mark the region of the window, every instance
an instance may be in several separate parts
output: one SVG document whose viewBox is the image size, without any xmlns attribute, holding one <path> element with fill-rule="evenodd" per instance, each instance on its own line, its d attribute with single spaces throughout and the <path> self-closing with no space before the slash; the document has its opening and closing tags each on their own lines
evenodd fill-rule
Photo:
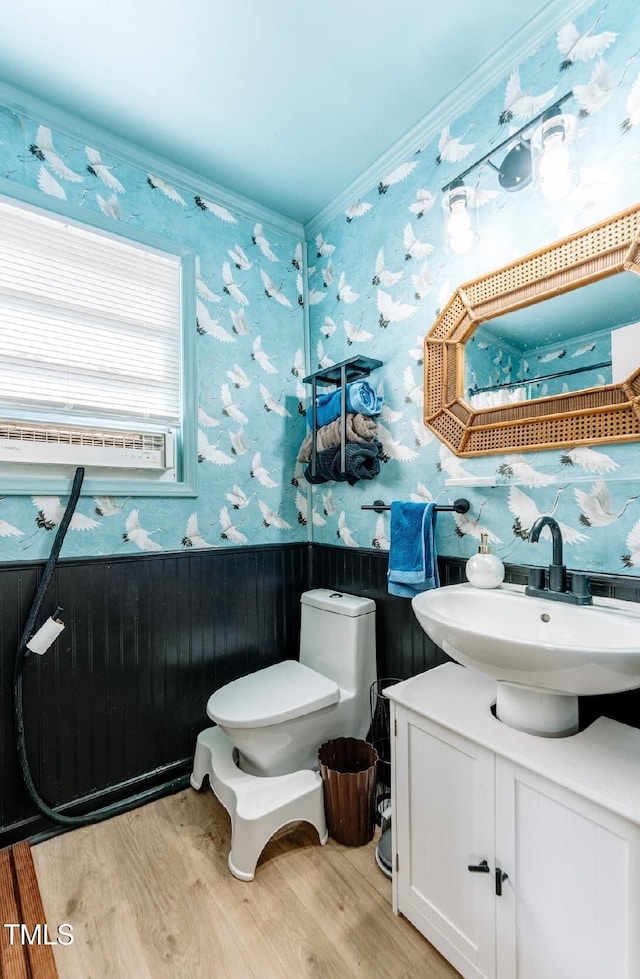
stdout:
<svg viewBox="0 0 640 979">
<path fill-rule="evenodd" d="M 86 466 L 86 476 L 115 493 L 114 484 L 127 482 L 129 492 L 165 494 L 173 483 L 187 490 L 193 474 L 184 446 L 192 438 L 183 395 L 193 368 L 184 326 L 189 293 L 184 280 L 189 270 L 193 281 L 192 256 L 139 240 L 128 239 L 29 204 L 0 197 L 0 468 L 20 485 L 26 477 L 64 478 L 73 473 L 74 464 Z"/>
</svg>

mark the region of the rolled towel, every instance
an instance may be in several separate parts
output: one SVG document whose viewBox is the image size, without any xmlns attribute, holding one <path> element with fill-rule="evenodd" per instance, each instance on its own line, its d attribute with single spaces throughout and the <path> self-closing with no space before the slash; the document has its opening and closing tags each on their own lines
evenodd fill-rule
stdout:
<svg viewBox="0 0 640 979">
<path fill-rule="evenodd" d="M 340 445 L 332 446 L 318 453 L 316 461 L 316 476 L 311 476 L 311 465 L 306 466 L 304 472 L 305 479 L 312 484 L 316 484 L 332 481 L 347 481 L 351 485 L 360 480 L 366 480 L 374 478 L 380 471 L 380 458 L 383 452 L 381 443 L 376 440 L 370 442 L 348 442 L 345 446 L 345 468 L 342 472 L 340 465 Z"/>
<path fill-rule="evenodd" d="M 348 383 L 345 390 L 346 406 L 346 411 L 370 416 L 380 413 L 383 403 L 383 397 L 377 394 L 366 380 L 359 380 Z M 319 428 L 329 424 L 340 416 L 341 402 L 341 389 L 339 388 L 331 393 L 319 396 L 316 400 L 316 426 Z M 307 412 L 308 421 L 311 422 L 311 412 Z"/>
<path fill-rule="evenodd" d="M 377 436 L 377 424 L 372 418 L 359 414 L 348 413 L 346 416 L 345 437 L 347 441 L 371 441 Z M 316 430 L 316 446 L 318 452 L 340 443 L 342 426 L 340 417 L 333 422 Z M 311 459 L 312 449 L 312 436 L 308 434 L 301 446 L 297 458 L 297 462 L 307 462 Z"/>
</svg>

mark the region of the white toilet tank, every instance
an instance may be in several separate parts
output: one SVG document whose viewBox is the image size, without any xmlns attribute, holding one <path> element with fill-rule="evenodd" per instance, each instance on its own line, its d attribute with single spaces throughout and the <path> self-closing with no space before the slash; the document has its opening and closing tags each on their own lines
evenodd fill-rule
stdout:
<svg viewBox="0 0 640 979">
<path fill-rule="evenodd" d="M 300 662 L 334 681 L 343 689 L 357 693 L 368 701 L 370 687 L 377 677 L 376 659 L 375 604 L 373 600 L 329 589 L 314 589 L 301 594 Z"/>
</svg>

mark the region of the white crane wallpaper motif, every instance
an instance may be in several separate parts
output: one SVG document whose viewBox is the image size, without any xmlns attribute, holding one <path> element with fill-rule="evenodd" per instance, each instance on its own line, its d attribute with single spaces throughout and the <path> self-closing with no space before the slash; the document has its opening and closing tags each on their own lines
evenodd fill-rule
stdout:
<svg viewBox="0 0 640 979">
<path fill-rule="evenodd" d="M 302 388 L 303 310 L 298 301 L 299 274 L 291 263 L 302 255 L 302 243 L 270 229 L 211 200 L 112 158 L 100 150 L 7 109 L 0 108 L 0 175 L 41 191 L 44 206 L 49 195 L 77 204 L 80 214 L 97 209 L 113 221 L 114 230 L 137 228 L 191 247 L 196 255 L 196 320 L 191 327 L 197 334 L 198 498 L 192 499 L 81 497 L 64 546 L 64 555 L 107 555 L 307 539 L 292 482 L 297 448 L 304 435 L 304 419 L 298 408 L 304 393 Z M 33 560 L 48 553 L 66 501 L 37 495 L 30 498 L 6 496 L 0 500 L 0 560 Z"/>
<path fill-rule="evenodd" d="M 129 224 L 185 243 L 197 253 L 198 411 L 199 496 L 196 500 L 82 498 L 65 544 L 65 555 L 100 555 L 306 540 L 309 526 L 315 541 L 349 547 L 388 549 L 388 515 L 360 509 L 377 498 L 450 501 L 461 495 L 471 499 L 470 513 L 438 517 L 438 553 L 463 558 L 474 552 L 483 529 L 504 561 L 547 565 L 550 544 L 529 545 L 528 531 L 538 514 L 553 513 L 564 530 L 566 565 L 580 570 L 640 574 L 640 444 L 569 447 L 547 452 L 459 459 L 446 450 L 422 424 L 422 341 L 455 286 L 637 202 L 640 198 L 640 9 L 634 0 L 594 5 L 561 28 L 481 99 L 449 121 L 430 141 L 396 163 L 330 221 L 312 222 L 307 244 L 309 275 L 305 289 L 302 243 L 150 172 L 146 173 L 47 126 L 47 120 L 32 120 L 0 107 L 0 175 L 51 195 L 106 214 L 118 226 Z M 314 486 L 310 496 L 295 459 L 305 432 L 303 374 L 360 353 L 379 358 L 385 364 L 368 379 L 385 397 L 377 431 L 385 455 L 376 480 Z M 441 208 L 442 186 L 569 90 L 574 94 L 564 107 L 578 117 L 574 148 L 580 165 L 580 182 L 564 201 L 543 202 L 532 186 L 511 194 L 500 189 L 495 172 L 486 166 L 473 171 L 479 242 L 469 254 L 452 254 L 445 246 Z M 30 560 L 47 554 L 64 499 L 5 497 L 0 500 L 0 560 Z M 303 363 L 305 292 L 310 322 L 310 364 Z M 491 478 L 494 485 L 448 486 L 448 478 Z"/>
<path fill-rule="evenodd" d="M 640 574 L 640 444 L 568 447 L 554 451 L 461 459 L 451 454 L 421 423 L 423 391 L 422 340 L 457 285 L 634 204 L 640 199 L 640 9 L 624 0 L 613 4 L 596 4 L 561 29 L 535 54 L 509 72 L 489 94 L 445 126 L 427 145 L 419 146 L 328 223 L 314 228 L 309 240 L 310 295 L 326 297 L 310 306 L 312 368 L 361 352 L 385 362 L 370 380 L 383 386 L 385 401 L 378 428 L 387 461 L 375 484 L 360 483 L 351 489 L 337 483 L 316 507 L 327 516 L 327 525 L 313 529 L 315 541 L 365 547 L 388 547 L 388 515 L 360 510 L 360 504 L 401 499 L 449 502 L 462 495 L 470 499 L 471 511 L 463 516 L 443 514 L 438 518 L 438 553 L 466 557 L 476 549 L 481 531 L 487 531 L 494 549 L 505 561 L 544 565 L 551 559 L 548 538 L 536 546 L 528 544 L 528 531 L 538 515 L 552 512 L 563 528 L 566 564 L 574 569 Z M 441 202 L 444 185 L 568 91 L 575 93 L 562 108 L 578 117 L 574 148 L 582 177 L 572 193 L 563 201 L 543 201 L 532 185 L 512 193 L 501 189 L 494 168 L 481 166 L 465 180 L 474 185 L 479 244 L 469 253 L 455 255 L 445 247 Z M 447 485 L 446 480 L 468 476 L 494 483 L 475 487 Z M 511 371 L 507 352 L 492 350 L 496 372 Z M 574 341 L 566 357 L 579 351 L 586 360 L 585 342 Z M 493 161 L 500 164 L 506 150 Z M 557 355 L 550 347 L 549 362 Z"/>
</svg>

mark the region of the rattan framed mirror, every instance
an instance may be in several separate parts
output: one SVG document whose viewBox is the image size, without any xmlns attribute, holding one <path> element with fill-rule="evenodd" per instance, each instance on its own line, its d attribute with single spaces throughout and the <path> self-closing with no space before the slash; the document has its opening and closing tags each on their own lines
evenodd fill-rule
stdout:
<svg viewBox="0 0 640 979">
<path fill-rule="evenodd" d="M 491 407 L 472 407 L 465 382 L 465 348 L 481 324 L 496 321 L 510 313 L 564 295 L 617 275 L 632 275 L 640 285 L 640 203 L 593 226 L 551 244 L 512 263 L 459 286 L 440 313 L 424 342 L 424 368 L 425 374 L 424 423 L 458 456 L 466 457 L 496 453 L 531 451 L 566 446 L 640 439 L 640 357 L 624 380 Z M 636 317 L 640 323 L 640 301 Z"/>
</svg>

